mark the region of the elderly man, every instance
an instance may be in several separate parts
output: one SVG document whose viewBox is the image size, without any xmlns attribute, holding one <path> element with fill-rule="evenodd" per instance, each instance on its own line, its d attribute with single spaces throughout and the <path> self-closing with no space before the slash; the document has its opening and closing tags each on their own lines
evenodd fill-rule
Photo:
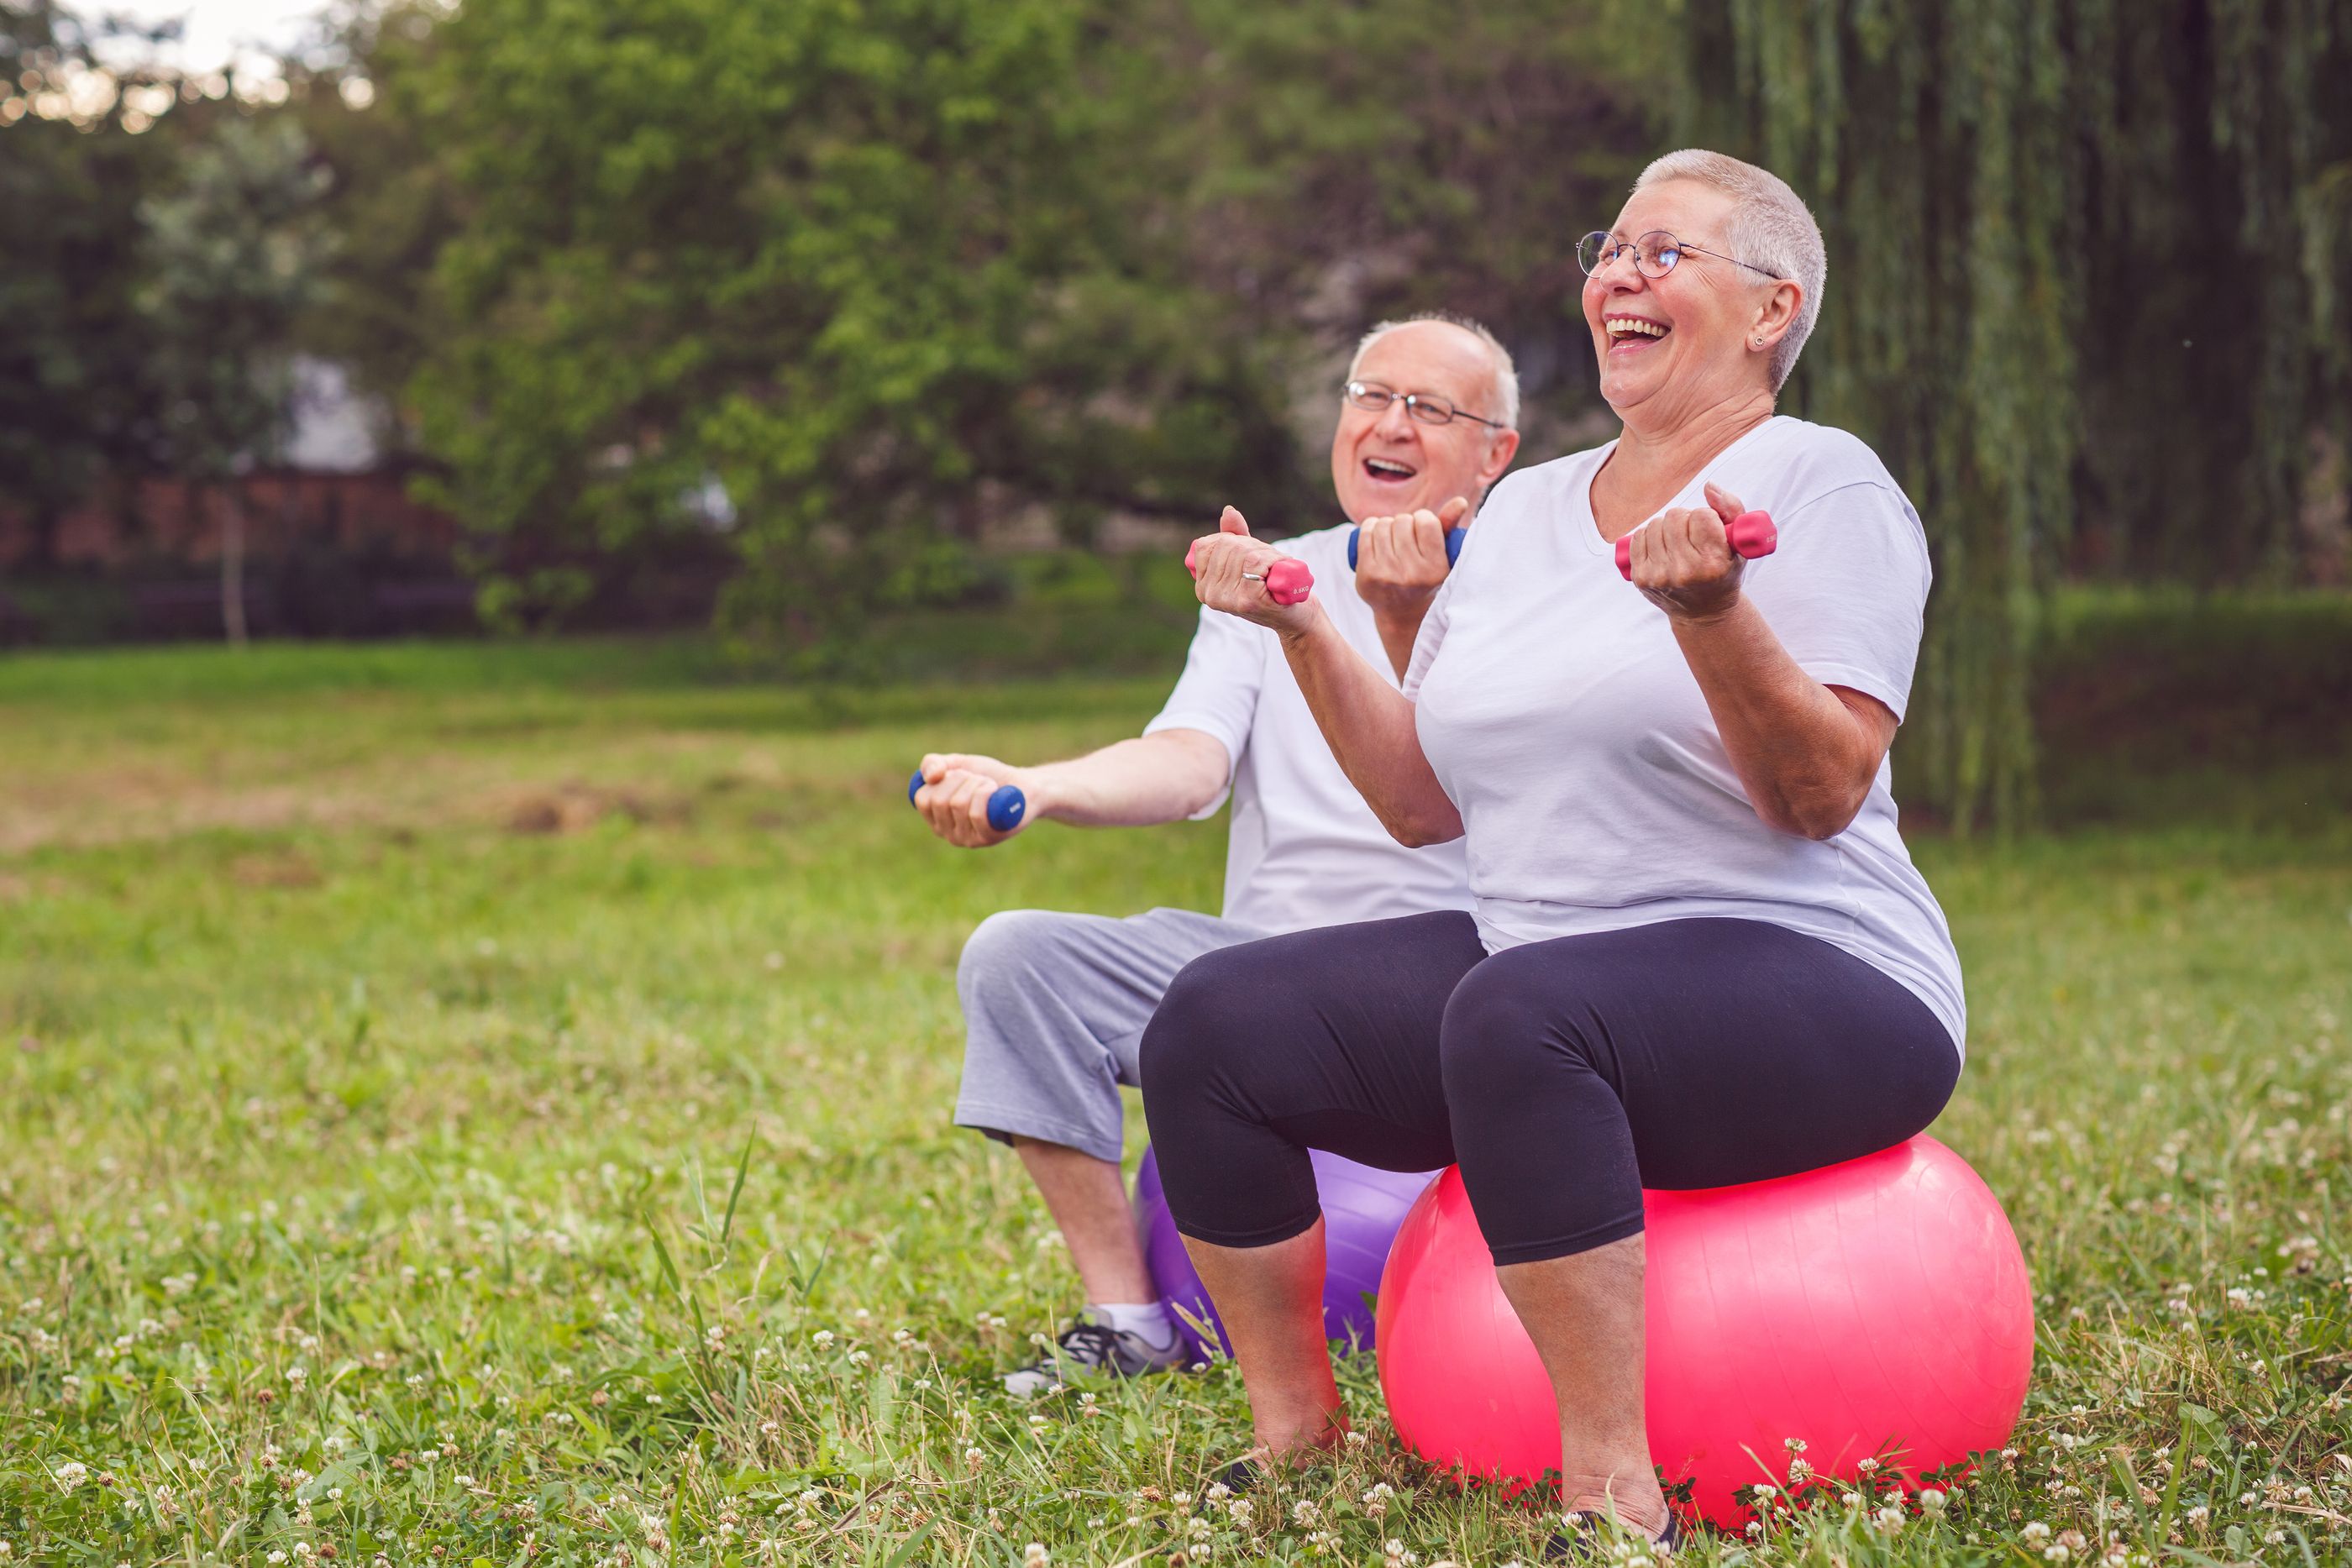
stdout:
<svg viewBox="0 0 2352 1568">
<path fill-rule="evenodd" d="M 1206 817 L 1233 798 L 1223 916 L 1160 907 L 1125 919 L 1033 910 L 999 913 L 968 940 L 958 973 L 969 1038 L 955 1123 L 1013 1145 L 1069 1245 L 1088 1306 L 1047 1357 L 1006 1377 L 1008 1390 L 1027 1395 L 1055 1386 L 1073 1367 L 1126 1375 L 1168 1368 L 1182 1359 L 1174 1327 L 1159 1304 L 1129 1217 L 1120 1174 L 1124 1124 L 1118 1086 L 1136 1084 L 1140 1035 L 1174 975 L 1203 953 L 1276 933 L 1468 906 L 1465 863 L 1458 846 L 1407 850 L 1387 833 L 1336 764 L 1271 632 L 1234 617 L 1203 613 L 1174 694 L 1141 736 L 1071 760 L 1020 768 L 966 752 L 927 755 L 916 802 L 940 838 L 969 849 L 1003 841 L 986 820 L 987 797 L 1008 782 L 1026 793 L 1026 826 L 1047 817 L 1079 826 L 1139 826 Z M 1364 337 L 1349 370 L 1331 449 L 1333 485 L 1347 518 L 1365 525 L 1358 572 L 1349 570 L 1345 523 L 1306 534 L 1282 547 L 1312 568 L 1319 601 L 1357 649 L 1401 675 L 1424 610 L 1448 571 L 1444 527 L 1463 522 L 1517 453 L 1517 380 L 1508 354 L 1484 327 L 1447 317 L 1383 323 Z"/>
</svg>

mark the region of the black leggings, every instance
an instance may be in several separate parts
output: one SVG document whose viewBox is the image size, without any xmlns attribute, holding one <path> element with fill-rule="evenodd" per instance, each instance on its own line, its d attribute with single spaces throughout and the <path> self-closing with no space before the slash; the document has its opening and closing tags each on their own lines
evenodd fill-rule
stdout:
<svg viewBox="0 0 2352 1568">
<path fill-rule="evenodd" d="M 1498 1265 L 1580 1253 L 1642 1230 L 1642 1187 L 1703 1188 L 1788 1176 L 1890 1147 L 1923 1130 L 1947 1103 L 1960 1068 L 1955 1042 L 1927 1006 L 1895 979 L 1827 943 L 1765 923 L 1724 919 L 1686 920 L 1538 942 L 1486 956 L 1467 914 L 1446 913 L 1288 934 L 1207 954 L 1178 974 L 1140 1045 L 1143 1099 L 1171 1215 L 1182 1234 L 1229 1248 L 1270 1245 L 1308 1230 L 1320 1214 L 1307 1148 L 1398 1171 L 1456 1164 Z"/>
</svg>

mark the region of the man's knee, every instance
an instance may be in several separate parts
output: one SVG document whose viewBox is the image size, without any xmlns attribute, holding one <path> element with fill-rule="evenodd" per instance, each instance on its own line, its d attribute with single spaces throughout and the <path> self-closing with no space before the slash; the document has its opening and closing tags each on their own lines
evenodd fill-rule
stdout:
<svg viewBox="0 0 2352 1568">
<path fill-rule="evenodd" d="M 958 990 L 967 1002 L 1000 986 L 1017 985 L 1055 973 L 1061 956 L 1068 950 L 1077 917 L 1059 912 L 1024 909 L 998 912 L 983 920 L 966 941 L 958 962 Z"/>
</svg>

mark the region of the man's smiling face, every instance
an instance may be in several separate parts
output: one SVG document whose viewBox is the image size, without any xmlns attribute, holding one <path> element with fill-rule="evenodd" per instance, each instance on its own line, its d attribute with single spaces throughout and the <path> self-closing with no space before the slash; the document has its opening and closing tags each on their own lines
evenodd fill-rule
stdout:
<svg viewBox="0 0 2352 1568">
<path fill-rule="evenodd" d="M 1505 435 L 1472 418 L 1457 418 L 1444 425 L 1431 425 L 1409 417 L 1401 397 L 1378 413 L 1342 402 L 1332 448 L 1332 475 L 1340 507 L 1351 521 L 1437 507 L 1456 496 L 1475 503 L 1509 459 L 1508 450 L 1497 454 Z M 1475 334 L 1445 322 L 1418 320 L 1385 332 L 1362 354 L 1352 378 L 1401 394 L 1414 393 L 1441 398 L 1466 414 L 1498 420 L 1494 359 L 1486 346 Z"/>
</svg>

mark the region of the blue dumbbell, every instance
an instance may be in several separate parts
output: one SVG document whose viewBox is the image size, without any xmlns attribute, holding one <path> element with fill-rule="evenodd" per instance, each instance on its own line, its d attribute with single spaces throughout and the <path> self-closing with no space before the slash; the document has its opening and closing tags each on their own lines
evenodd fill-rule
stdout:
<svg viewBox="0 0 2352 1568">
<path fill-rule="evenodd" d="M 1444 538 L 1449 566 L 1457 563 L 1466 530 L 1457 528 L 1446 530 Z M 1351 570 L 1357 568 L 1359 538 L 1361 530 L 1358 528 L 1350 530 L 1348 540 L 1348 563 Z"/>
<path fill-rule="evenodd" d="M 999 788 L 990 796 L 986 809 L 986 819 L 992 830 L 1001 833 L 1008 833 L 1020 825 L 1025 814 L 1026 806 L 1025 796 L 1019 787 L 1008 784 Z M 910 779 L 908 794 L 910 805 L 926 780 L 919 768 Z"/>
</svg>

